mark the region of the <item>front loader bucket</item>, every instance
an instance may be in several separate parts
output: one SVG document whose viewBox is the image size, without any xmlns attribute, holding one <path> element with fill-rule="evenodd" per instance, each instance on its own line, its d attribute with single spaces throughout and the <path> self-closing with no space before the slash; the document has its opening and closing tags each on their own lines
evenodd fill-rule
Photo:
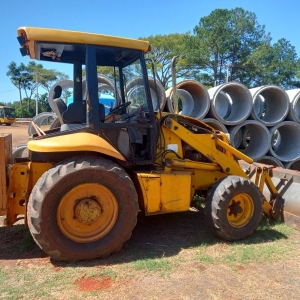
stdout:
<svg viewBox="0 0 300 300">
<path fill-rule="evenodd" d="M 12 161 L 12 135 L 10 134 L 4 134 L 0 133 L 0 215 L 5 215 L 7 210 L 7 183 L 8 185 L 7 178 L 7 170 L 6 170 L 8 163 L 9 165 Z"/>
<path fill-rule="evenodd" d="M 283 213 L 282 218 L 285 223 L 289 226 L 294 228 L 300 231 L 300 172 L 291 170 L 278 167 L 276 168 L 272 168 L 271 174 L 272 176 L 272 181 L 283 201 Z M 271 167 L 266 165 L 260 164 L 251 165 L 243 161 L 239 161 L 240 165 L 250 178 L 253 182 L 255 179 L 255 175 L 257 167 L 258 166 L 262 168 L 267 167 Z M 263 193 L 267 201 L 272 198 L 269 190 L 265 184 L 263 191 Z"/>
</svg>

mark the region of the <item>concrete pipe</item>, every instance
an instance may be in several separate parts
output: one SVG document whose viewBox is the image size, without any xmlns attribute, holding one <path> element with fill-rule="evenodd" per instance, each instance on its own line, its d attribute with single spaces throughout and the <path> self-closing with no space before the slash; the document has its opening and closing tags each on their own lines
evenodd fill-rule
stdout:
<svg viewBox="0 0 300 300">
<path fill-rule="evenodd" d="M 185 80 L 177 84 L 177 93 L 182 103 L 182 109 L 180 113 L 187 116 L 190 116 L 197 119 L 203 119 L 209 111 L 210 103 L 209 95 L 205 87 L 200 83 L 194 80 Z M 172 98 L 172 87 L 166 91 L 167 101 L 167 105 L 170 112 L 174 114 L 174 110 Z"/>
<path fill-rule="evenodd" d="M 250 135 L 248 129 L 246 127 L 242 127 L 240 131 L 241 131 L 242 139 L 240 147 L 245 149 L 248 145 L 250 139 Z"/>
<path fill-rule="evenodd" d="M 115 86 L 114 82 L 104 75 L 98 74 L 98 90 L 99 92 L 104 91 L 108 91 L 112 93 L 113 93 L 113 97 L 117 99 L 116 100 L 114 106 L 116 106 L 121 103 L 121 95 L 119 89 Z M 86 82 L 85 77 L 83 80 L 83 83 L 85 86 Z"/>
<path fill-rule="evenodd" d="M 279 87 L 270 85 L 266 86 L 263 86 L 250 89 L 253 101 L 253 107 L 249 118 L 259 121 L 263 123 L 267 126 L 275 126 L 284 120 L 287 115 L 289 111 L 289 99 L 287 93 Z"/>
<path fill-rule="evenodd" d="M 14 162 L 16 158 L 21 158 L 28 157 L 28 151 L 27 144 L 24 144 L 20 145 L 16 146 L 18 147 L 13 148 L 12 153 L 12 161 Z"/>
<path fill-rule="evenodd" d="M 271 128 L 270 127 L 271 140 L 269 153 L 273 156 L 280 160 L 284 162 L 288 162 L 300 158 L 300 124 L 290 121 L 285 121 L 281 123 Z M 273 137 L 276 136 L 276 138 Z"/>
<path fill-rule="evenodd" d="M 300 171 L 300 159 L 298 159 L 288 162 L 285 163 L 284 166 L 287 170 L 288 169 L 298 171 Z"/>
<path fill-rule="evenodd" d="M 62 90 L 71 89 L 73 89 L 74 85 L 72 80 L 62 80 L 60 81 L 59 81 L 55 84 L 54 84 L 49 93 L 48 100 L 49 106 L 51 107 L 52 111 L 55 111 L 55 108 L 53 103 L 54 91 L 55 87 L 59 85 L 62 87 Z M 85 84 L 83 84 L 83 94 L 85 94 Z"/>
<path fill-rule="evenodd" d="M 262 158 L 268 152 L 270 145 L 270 141 L 271 137 L 268 129 L 265 125 L 255 120 L 247 120 L 242 123 L 233 127 L 227 128 L 230 134 L 230 140 L 232 145 L 236 148 L 256 161 Z M 243 138 L 243 130 L 246 130 L 248 135 L 249 139 L 245 148 L 240 146 L 243 146 L 242 140 Z"/>
<path fill-rule="evenodd" d="M 52 122 L 50 126 L 50 129 L 59 128 L 61 127 L 61 125 L 60 121 L 57 116 L 56 116 Z"/>
<path fill-rule="evenodd" d="M 162 112 L 164 108 L 166 103 L 166 96 L 165 91 L 162 85 L 158 80 L 154 80 L 154 78 L 150 77 L 148 79 L 150 87 L 150 90 L 152 101 L 154 111 L 159 111 L 159 107 Z M 134 95 L 134 92 L 139 90 L 140 89 L 144 89 L 144 81 L 142 77 L 138 76 L 129 81 L 126 86 L 126 90 L 128 91 L 128 95 L 132 98 L 131 96 Z M 133 101 L 135 100 L 129 99 L 129 101 Z M 157 88 L 157 92 L 156 94 L 156 90 Z"/>
<path fill-rule="evenodd" d="M 268 165 L 273 165 L 275 167 L 281 167 L 283 168 L 284 166 L 282 162 L 276 158 L 271 156 L 265 155 L 267 156 L 265 156 L 257 161 L 259 163 L 260 163 Z"/>
<path fill-rule="evenodd" d="M 99 73 L 97 77 L 98 83 L 98 92 L 107 91 L 112 93 L 114 98 L 116 98 L 116 100 L 114 104 L 114 106 L 116 106 L 121 102 L 121 98 L 119 89 L 115 86 L 114 82 L 104 75 L 100 74 Z M 83 99 L 86 99 L 86 78 L 84 77 L 82 81 L 83 87 L 84 85 L 83 95 Z"/>
<path fill-rule="evenodd" d="M 271 136 L 271 146 L 273 150 L 276 150 L 280 144 L 281 140 L 281 136 L 278 130 L 275 130 Z"/>
<path fill-rule="evenodd" d="M 294 89 L 292 90 L 287 90 L 286 92 L 289 98 L 290 103 L 290 107 L 289 112 L 286 119 L 292 121 L 296 121 L 294 122 L 300 123 L 300 89 Z"/>
<path fill-rule="evenodd" d="M 241 123 L 246 120 L 250 113 L 252 109 L 252 99 L 251 94 L 247 87 L 242 84 L 234 82 L 230 82 L 209 89 L 208 91 L 210 98 L 211 103 L 209 112 L 207 116 L 210 117 L 215 118 L 221 122 L 226 125 L 236 125 Z"/>
<path fill-rule="evenodd" d="M 49 124 L 49 125 L 54 122 L 54 121 L 57 117 L 55 113 L 49 112 L 45 112 L 41 113 L 32 118 L 32 122 L 34 122 L 39 128 L 47 119 Z M 36 133 L 36 131 L 33 126 L 31 122 L 30 122 L 28 126 L 28 135 L 30 136 L 35 133 Z"/>
<path fill-rule="evenodd" d="M 224 124 L 223 124 L 219 121 L 215 119 L 211 118 L 204 118 L 206 119 L 201 120 L 205 123 L 216 130 L 218 130 L 225 133 L 228 133 L 228 131 Z"/>
</svg>

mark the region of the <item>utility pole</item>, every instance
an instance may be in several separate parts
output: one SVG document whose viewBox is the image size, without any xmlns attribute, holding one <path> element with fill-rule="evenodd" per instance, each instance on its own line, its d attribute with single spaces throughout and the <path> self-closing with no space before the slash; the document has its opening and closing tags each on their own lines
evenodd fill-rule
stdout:
<svg viewBox="0 0 300 300">
<path fill-rule="evenodd" d="M 226 83 L 228 83 L 229 75 L 229 66 L 231 65 L 227 64 L 226 65 Z"/>
</svg>

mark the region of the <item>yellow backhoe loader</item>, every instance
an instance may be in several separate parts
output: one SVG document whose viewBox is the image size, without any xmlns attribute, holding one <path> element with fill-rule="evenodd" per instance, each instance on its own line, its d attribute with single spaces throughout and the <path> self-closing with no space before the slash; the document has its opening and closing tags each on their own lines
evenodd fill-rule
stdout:
<svg viewBox="0 0 300 300">
<path fill-rule="evenodd" d="M 0 106 L 0 125 L 3 124 L 9 126 L 14 123 L 15 123 L 16 119 L 14 108 L 13 108 L 6 106 Z"/>
<path fill-rule="evenodd" d="M 68 106 L 60 99 L 62 90 L 59 85 L 55 87 L 52 101 L 60 122 L 59 128 L 43 131 L 36 126 L 36 132 L 28 143 L 29 157 L 12 159 L 11 135 L 0 135 L 0 213 L 5 216 L 5 225 L 10 226 L 23 218 L 38 246 L 55 260 L 74 261 L 104 258 L 119 250 L 130 236 L 136 224 L 139 210 L 148 216 L 189 210 L 195 193 L 206 198 L 206 215 L 212 230 L 221 238 L 232 241 L 247 238 L 256 228 L 263 213 L 277 219 L 288 219 L 299 227 L 298 219 L 293 210 L 300 202 L 293 202 L 285 197 L 285 192 L 295 185 L 295 175 L 285 169 L 277 174 L 278 183 L 274 184 L 272 180 L 273 169 L 263 165 L 254 165 L 252 159 L 230 146 L 227 135 L 195 119 L 178 114 L 176 110 L 174 114 L 153 110 L 153 95 L 150 91 L 145 55 L 152 48 L 148 42 L 104 35 L 42 28 L 22 27 L 18 29 L 18 40 L 21 46 L 21 55 L 43 61 L 73 64 L 74 75 L 73 102 Z M 97 67 L 105 67 L 114 83 L 114 103 L 106 115 L 104 105 L 99 101 Z M 86 72 L 86 77 L 81 76 L 84 67 Z"/>
</svg>

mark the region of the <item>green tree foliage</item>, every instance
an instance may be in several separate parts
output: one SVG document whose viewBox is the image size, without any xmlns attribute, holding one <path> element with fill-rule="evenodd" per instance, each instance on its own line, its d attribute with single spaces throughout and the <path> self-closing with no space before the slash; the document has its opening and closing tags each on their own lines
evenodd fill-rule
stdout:
<svg viewBox="0 0 300 300">
<path fill-rule="evenodd" d="M 193 70 L 187 66 L 185 59 L 184 43 L 183 40 L 186 34 L 180 34 L 176 33 L 176 34 L 163 35 L 159 35 L 146 37 L 141 39 L 149 41 L 152 47 L 152 51 L 148 54 L 148 58 L 152 60 L 154 64 L 154 68 L 155 76 L 166 89 L 169 86 L 172 78 L 171 69 L 171 61 L 174 56 L 179 56 L 178 63 L 176 68 L 177 72 L 177 78 L 187 78 L 191 77 Z M 151 70 L 149 74 L 152 74 Z M 150 65 L 147 66 L 150 68 Z"/>
<path fill-rule="evenodd" d="M 16 117 L 19 118 L 31 118 L 35 115 L 36 103 L 35 101 L 30 101 L 30 106 L 29 110 L 27 105 L 21 110 L 20 104 L 18 100 L 13 102 L 9 102 L 2 105 L 5 105 L 11 107 L 15 109 Z M 48 100 L 48 95 L 49 94 L 45 93 L 39 96 L 38 108 L 39 112 L 50 112 L 52 111 L 49 105 Z M 25 98 L 22 100 L 27 101 L 29 100 Z"/>
<path fill-rule="evenodd" d="M 8 66 L 9 71 L 5 74 L 11 79 L 12 84 L 18 88 L 19 92 L 19 98 L 21 106 L 22 106 L 22 90 L 26 90 L 27 87 L 29 83 L 32 78 L 29 77 L 29 75 L 27 67 L 22 63 L 18 66 L 13 60 Z"/>
<path fill-rule="evenodd" d="M 268 44 L 265 44 L 254 50 L 248 61 L 249 69 L 247 74 L 253 85 L 259 86 L 260 85 L 272 84 L 280 86 L 286 89 L 288 89 L 300 87 L 299 79 L 297 77 L 300 72 L 300 61 L 298 57 L 294 46 L 292 46 L 290 42 L 285 39 L 281 39 L 272 45 Z"/>
<path fill-rule="evenodd" d="M 198 79 L 209 85 L 222 83 L 226 81 L 227 70 L 229 75 L 229 80 L 233 79 L 247 84 L 251 83 L 251 79 L 244 75 L 247 71 L 248 60 L 253 51 L 265 44 L 270 42 L 271 38 L 269 34 L 265 32 L 265 27 L 258 24 L 255 13 L 246 11 L 241 8 L 236 8 L 231 10 L 225 9 L 216 9 L 209 15 L 200 19 L 199 23 L 194 29 L 194 35 L 187 35 L 184 40 L 186 48 L 188 60 L 193 66 L 199 70 Z"/>
<path fill-rule="evenodd" d="M 39 100 L 39 104 L 38 102 L 39 107 L 39 111 L 42 112 L 51 112 L 52 110 L 49 104 L 48 99 L 48 93 L 43 93 L 45 94 L 40 95 Z"/>
<path fill-rule="evenodd" d="M 45 89 L 48 93 L 53 85 L 59 80 L 68 79 L 67 75 L 61 72 L 54 70 L 44 69 L 43 64 L 38 64 L 33 61 L 30 61 L 27 66 L 22 63 L 18 66 L 15 62 L 11 62 L 8 66 L 8 71 L 6 74 L 10 79 L 13 84 L 18 88 L 20 100 L 19 107 L 15 107 L 16 112 L 19 117 L 33 117 L 35 114 L 35 103 L 37 96 L 40 102 L 40 95 L 36 95 L 39 94 Z M 45 105 L 42 105 L 43 109 L 42 111 L 47 111 Z M 27 103 L 26 107 L 22 104 L 25 99 Z M 23 99 L 23 95 L 26 97 Z"/>
<path fill-rule="evenodd" d="M 196 79 L 209 86 L 226 82 L 227 80 L 240 82 L 250 87 L 268 84 L 272 84 L 280 86 L 284 88 L 292 88 L 299 87 L 300 62 L 294 47 L 285 39 L 281 39 L 272 45 L 270 34 L 265 32 L 265 27 L 258 24 L 255 14 L 240 8 L 236 8 L 231 10 L 223 9 L 216 9 L 209 15 L 200 19 L 199 23 L 194 29 L 194 35 L 187 35 L 184 39 L 187 60 L 194 70 L 198 71 Z"/>
</svg>

